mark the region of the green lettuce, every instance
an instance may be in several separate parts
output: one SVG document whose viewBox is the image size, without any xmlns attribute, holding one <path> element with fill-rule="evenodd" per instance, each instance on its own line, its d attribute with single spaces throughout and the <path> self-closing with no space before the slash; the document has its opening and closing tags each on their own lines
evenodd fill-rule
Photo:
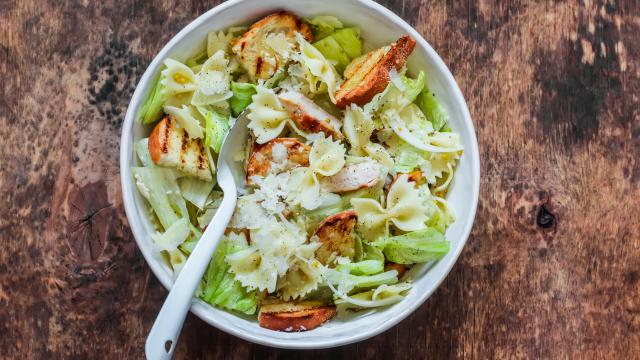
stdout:
<svg viewBox="0 0 640 360">
<path fill-rule="evenodd" d="M 447 114 L 444 108 L 440 103 L 433 92 L 427 87 L 426 83 L 420 95 L 416 101 L 418 105 L 427 118 L 432 124 L 434 131 L 444 131 L 447 125 Z"/>
<path fill-rule="evenodd" d="M 170 169 L 162 168 L 133 167 L 132 171 L 134 178 L 140 192 L 149 202 L 163 229 L 168 229 L 181 218 L 189 217 L 185 201 L 180 192 L 176 179 L 174 171 Z"/>
<path fill-rule="evenodd" d="M 255 291 L 247 291 L 235 278 L 233 274 L 229 272 L 229 267 L 225 261 L 225 257 L 242 249 L 240 245 L 233 243 L 227 239 L 223 239 L 216 250 L 204 276 L 204 288 L 201 297 L 207 303 L 229 310 L 236 311 L 250 315 L 256 312 L 258 302 Z"/>
<path fill-rule="evenodd" d="M 202 210 L 207 202 L 209 195 L 215 185 L 215 181 L 204 181 L 197 178 L 191 177 L 185 177 L 180 179 L 179 179 L 178 183 L 183 197 L 192 204 L 196 206 L 198 209 Z"/>
<path fill-rule="evenodd" d="M 315 40 L 320 40 L 330 35 L 337 29 L 343 28 L 342 22 L 334 16 L 330 16 L 320 15 L 306 20 L 310 26 L 312 30 Z"/>
<path fill-rule="evenodd" d="M 343 28 L 345 29 L 336 30 L 331 36 L 340 46 L 344 51 L 348 57 L 352 60 L 358 57 L 362 54 L 362 42 L 360 38 L 360 29 L 356 27 Z"/>
<path fill-rule="evenodd" d="M 135 147 L 136 153 L 140 161 L 144 167 L 149 167 L 151 168 L 156 167 L 151 158 L 148 148 L 148 138 L 144 138 L 136 142 Z"/>
<path fill-rule="evenodd" d="M 339 291 L 346 294 L 355 289 L 362 289 L 376 287 L 383 284 L 395 284 L 398 280 L 398 272 L 394 270 L 383 272 L 373 275 L 354 275 L 333 269 L 328 269 L 325 274 L 325 279 L 333 285 L 337 285 Z"/>
<path fill-rule="evenodd" d="M 236 117 L 248 106 L 252 103 L 252 97 L 256 92 L 256 86 L 251 83 L 245 83 L 231 82 L 231 89 L 233 93 L 232 97 L 230 99 L 230 104 L 232 111 L 233 116 Z"/>
<path fill-rule="evenodd" d="M 138 119 L 144 124 L 150 124 L 161 119 L 163 115 L 163 105 L 164 101 L 163 96 L 163 91 L 164 87 L 160 79 L 161 77 L 159 73 L 155 78 L 153 87 L 147 98 L 143 104 L 140 110 L 138 115 Z"/>
<path fill-rule="evenodd" d="M 351 60 L 350 58 L 342 47 L 335 39 L 333 36 L 328 36 L 311 44 L 322 53 L 323 56 L 329 60 L 334 62 L 336 70 L 341 74 L 342 74 L 345 68 Z"/>
<path fill-rule="evenodd" d="M 450 242 L 446 240 L 443 234 L 434 228 L 426 228 L 428 229 L 411 232 L 402 235 L 390 237 L 377 241 L 375 245 L 381 247 L 387 260 L 400 264 L 408 264 L 421 263 L 433 260 L 438 260 L 448 253 L 450 246 Z"/>
<path fill-rule="evenodd" d="M 190 231 L 189 222 L 188 218 L 181 218 L 173 223 L 170 227 L 166 228 L 166 232 L 153 234 L 151 236 L 155 248 L 159 251 L 173 251 L 177 249 L 180 244 L 184 242 L 189 235 Z"/>
<path fill-rule="evenodd" d="M 205 119 L 205 145 L 212 148 L 216 154 L 220 152 L 221 147 L 225 137 L 229 130 L 229 118 L 222 115 L 215 111 L 199 107 L 198 109 Z"/>
<path fill-rule="evenodd" d="M 364 261 L 343 264 L 339 264 L 335 269 L 342 272 L 347 272 L 354 275 L 372 275 L 380 273 L 384 271 L 384 262 L 380 260 L 362 260 Z"/>
</svg>

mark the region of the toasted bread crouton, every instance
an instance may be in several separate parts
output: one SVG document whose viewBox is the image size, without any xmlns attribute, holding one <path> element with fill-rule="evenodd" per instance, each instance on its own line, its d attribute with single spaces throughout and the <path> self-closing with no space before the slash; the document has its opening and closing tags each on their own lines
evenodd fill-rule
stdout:
<svg viewBox="0 0 640 360">
<path fill-rule="evenodd" d="M 238 58 L 253 83 L 260 79 L 264 80 L 268 79 L 285 66 L 288 56 L 282 52 L 288 47 L 292 50 L 296 47 L 295 33 L 299 32 L 307 41 L 313 41 L 313 35 L 310 27 L 294 15 L 285 11 L 281 11 L 270 15 L 256 22 L 238 39 L 232 43 L 232 51 Z"/>
<path fill-rule="evenodd" d="M 425 183 L 426 179 L 423 174 L 421 170 L 417 170 L 409 173 L 406 173 L 409 182 L 413 182 L 417 185 L 421 185 Z M 398 173 L 394 178 L 389 186 L 389 190 L 391 188 L 395 182 L 401 175 L 406 175 L 402 173 Z"/>
<path fill-rule="evenodd" d="M 253 185 L 252 176 L 259 176 L 263 177 L 267 175 L 271 169 L 274 161 L 274 157 L 286 157 L 286 162 L 282 161 L 284 159 L 275 159 L 286 165 L 280 170 L 287 170 L 296 166 L 309 166 L 309 158 L 310 146 L 307 145 L 294 138 L 276 138 L 264 144 L 254 144 L 252 152 L 247 162 L 247 184 Z M 286 151 L 282 154 L 278 154 L 279 146 Z M 274 152 L 274 145 L 276 148 Z"/>
<path fill-rule="evenodd" d="M 406 265 L 394 263 L 395 262 L 386 262 L 384 266 L 384 271 L 397 270 L 398 274 L 397 278 L 400 279 L 404 276 L 407 270 L 408 269 Z"/>
<path fill-rule="evenodd" d="M 194 176 L 206 181 L 211 181 L 212 177 L 207 156 L 204 145 L 201 139 L 190 139 L 185 130 L 179 126 L 175 120 L 172 120 L 170 116 L 166 116 L 155 127 L 149 137 L 148 144 L 148 149 L 152 160 L 156 165 L 175 168 L 189 175 Z"/>
<path fill-rule="evenodd" d="M 315 256 L 320 262 L 326 265 L 334 253 L 339 256 L 351 258 L 355 255 L 355 234 L 354 230 L 357 222 L 357 213 L 353 210 L 346 210 L 328 217 L 320 223 L 314 233 L 314 236 L 317 236 L 317 240 L 323 244 L 316 250 Z"/>
<path fill-rule="evenodd" d="M 271 330 L 290 332 L 295 332 L 311 330 L 316 328 L 332 318 L 336 315 L 336 309 L 334 306 L 326 305 L 318 302 L 304 301 L 300 302 L 281 303 L 265 304 L 260 307 L 258 318 L 260 326 Z"/>
<path fill-rule="evenodd" d="M 321 178 L 321 184 L 322 188 L 330 192 L 337 193 L 344 193 L 365 188 L 370 188 L 378 184 L 381 180 L 380 176 L 381 170 L 381 165 L 373 161 L 367 161 L 365 162 L 353 164 L 343 167 L 339 172 L 332 176 Z"/>
<path fill-rule="evenodd" d="M 336 101 L 338 107 L 343 108 L 353 103 L 363 106 L 370 101 L 377 94 L 385 90 L 390 80 L 389 72 L 394 68 L 398 71 L 404 66 L 416 43 L 412 37 L 408 36 L 403 36 L 394 43 L 377 50 L 373 51 L 353 60 L 345 70 L 345 81 L 336 93 Z"/>
<path fill-rule="evenodd" d="M 301 93 L 296 91 L 288 90 L 280 93 L 278 96 L 284 107 L 291 113 L 298 128 L 303 131 L 309 133 L 315 133 L 322 132 L 327 136 L 331 136 L 335 140 L 342 139 L 343 136 L 339 129 L 342 125 L 340 120 L 323 109 Z"/>
</svg>

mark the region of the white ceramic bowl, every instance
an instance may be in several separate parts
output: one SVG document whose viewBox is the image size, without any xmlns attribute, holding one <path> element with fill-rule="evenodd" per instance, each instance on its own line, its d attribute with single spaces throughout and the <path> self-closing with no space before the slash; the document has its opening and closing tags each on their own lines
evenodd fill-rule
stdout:
<svg viewBox="0 0 640 360">
<path fill-rule="evenodd" d="M 138 163 L 134 155 L 134 142 L 150 132 L 134 119 L 152 85 L 152 78 L 159 72 L 163 59 L 170 57 L 183 60 L 195 54 L 203 44 L 208 32 L 251 22 L 276 10 L 285 9 L 303 17 L 324 14 L 335 15 L 347 24 L 361 27 L 363 40 L 375 47 L 392 42 L 402 35 L 408 34 L 416 39 L 417 45 L 409 60 L 409 71 L 414 74 L 421 69 L 425 70 L 428 84 L 448 111 L 451 129 L 461 135 L 461 142 L 465 150 L 458 166 L 448 199 L 458 218 L 445 233 L 452 244 L 450 252 L 437 263 L 415 266 L 411 271 L 414 287 L 403 301 L 387 308 L 370 312 L 345 320 L 335 319 L 313 331 L 296 333 L 287 333 L 272 331 L 259 327 L 255 319 L 241 316 L 212 307 L 200 300 L 194 299 L 191 311 L 205 321 L 221 330 L 252 342 L 275 347 L 306 349 L 327 348 L 357 342 L 378 334 L 394 326 L 414 311 L 430 296 L 452 268 L 466 241 L 473 224 L 479 192 L 479 156 L 474 128 L 463 96 L 448 68 L 429 44 L 413 28 L 392 12 L 380 5 L 368 0 L 243 0 L 231 0 L 203 14 L 179 32 L 160 52 L 148 67 L 136 89 L 126 114 L 121 141 L 120 164 L 122 189 L 126 214 L 135 239 L 147 262 L 156 276 L 167 289 L 171 288 L 173 281 L 171 269 L 158 254 L 153 251 L 150 238 L 153 228 L 148 218 L 148 208 L 135 187 L 130 168 Z"/>
</svg>

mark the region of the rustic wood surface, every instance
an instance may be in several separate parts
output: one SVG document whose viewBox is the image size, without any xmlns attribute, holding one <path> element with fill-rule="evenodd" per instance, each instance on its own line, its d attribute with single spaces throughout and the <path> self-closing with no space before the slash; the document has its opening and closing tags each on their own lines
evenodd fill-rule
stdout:
<svg viewBox="0 0 640 360">
<path fill-rule="evenodd" d="M 419 30 L 449 65 L 465 96 L 476 126 L 482 161 L 481 196 L 474 230 L 456 266 L 433 296 L 409 318 L 387 332 L 358 344 L 314 352 L 278 350 L 252 344 L 216 330 L 189 314 L 177 351 L 177 358 L 348 358 L 640 358 L 640 175 L 640 3 L 636 1 L 525 2 L 521 1 L 385 1 L 383 2 Z M 118 145 L 125 110 L 141 74 L 162 45 L 193 18 L 215 5 L 216 1 L 108 1 L 0 0 L 0 266 L 0 358 L 142 358 L 144 341 L 166 293 L 145 264 L 126 223 L 119 184 Z"/>
</svg>

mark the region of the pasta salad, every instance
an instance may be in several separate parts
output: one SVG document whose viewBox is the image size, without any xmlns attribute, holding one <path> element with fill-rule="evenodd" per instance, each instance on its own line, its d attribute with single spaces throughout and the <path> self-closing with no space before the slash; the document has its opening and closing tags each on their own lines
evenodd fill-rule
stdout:
<svg viewBox="0 0 640 360">
<path fill-rule="evenodd" d="M 306 20 L 284 11 L 266 16 L 248 27 L 239 26 L 209 33 L 202 51 L 189 59 L 167 59 L 137 118 L 151 129 L 150 135 L 135 145 L 140 164 L 131 170 L 140 193 L 149 205 L 149 216 L 158 231 L 151 237 L 154 245 L 177 275 L 221 203 L 222 194 L 215 180 L 217 155 L 227 132 L 239 115 L 248 116 L 250 137 L 244 150 L 235 156 L 246 168 L 246 190 L 239 196 L 234 215 L 202 279 L 196 296 L 212 306 L 257 317 L 260 326 L 277 331 L 310 331 L 338 315 L 399 303 L 411 290 L 411 274 L 406 272 L 415 264 L 436 261 L 448 253 L 450 244 L 443 234 L 455 218 L 445 199 L 462 151 L 458 135 L 449 128 L 446 111 L 426 84 L 426 74 L 419 69 L 406 69 L 416 41 L 408 35 L 380 48 L 371 48 L 361 37 L 360 28 L 346 26 L 337 17 L 321 15 Z"/>
</svg>

